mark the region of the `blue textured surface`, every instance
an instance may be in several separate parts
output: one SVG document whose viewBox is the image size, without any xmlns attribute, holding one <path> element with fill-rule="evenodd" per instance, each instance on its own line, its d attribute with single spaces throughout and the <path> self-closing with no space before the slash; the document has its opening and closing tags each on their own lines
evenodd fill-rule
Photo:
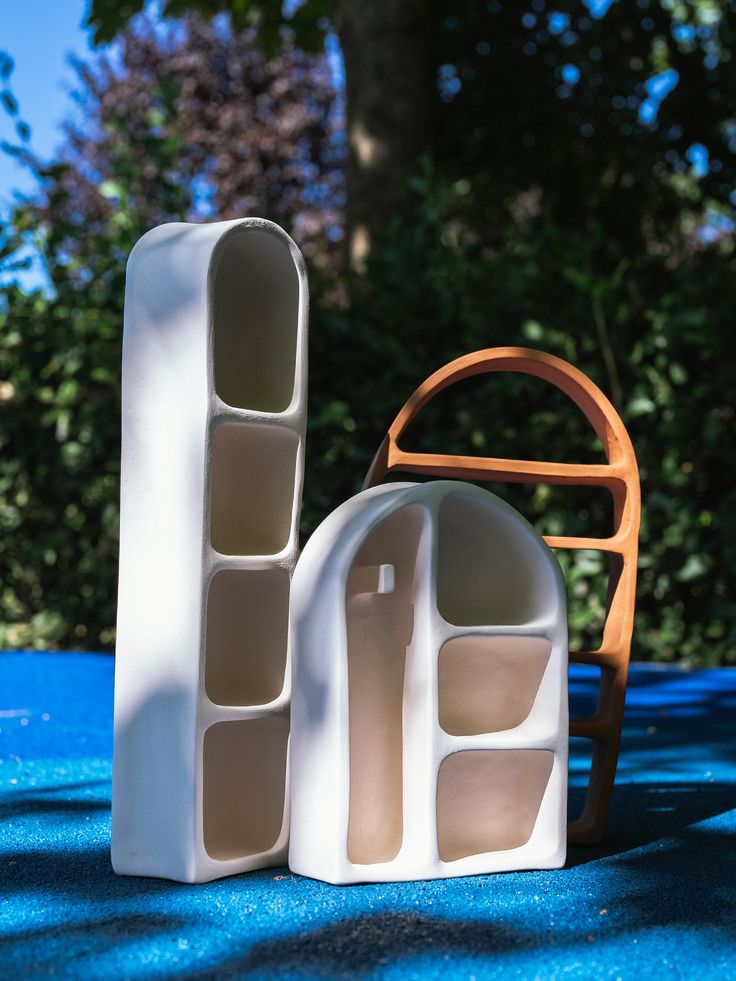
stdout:
<svg viewBox="0 0 736 981">
<path fill-rule="evenodd" d="M 0 662 L 0 978 L 35 977 L 137 979 L 178 978 L 410 979 L 573 978 L 597 979 L 736 978 L 736 670 L 691 672 L 643 667 L 633 669 L 618 784 L 605 848 L 572 849 L 566 869 L 417 883 L 334 887 L 292 875 L 286 869 L 269 870 L 196 887 L 113 875 L 108 861 L 113 660 L 99 655 L 3 653 Z M 574 706 L 589 703 L 593 691 L 591 673 L 576 671 L 570 687 Z M 580 781 L 573 761 L 573 784 Z"/>
</svg>

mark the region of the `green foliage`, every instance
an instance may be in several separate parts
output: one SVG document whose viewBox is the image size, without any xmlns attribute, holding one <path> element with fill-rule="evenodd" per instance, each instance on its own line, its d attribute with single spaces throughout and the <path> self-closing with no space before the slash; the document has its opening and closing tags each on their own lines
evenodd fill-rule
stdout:
<svg viewBox="0 0 736 981">
<path fill-rule="evenodd" d="M 616 253 L 624 246 L 639 252 L 647 235 L 663 235 L 701 196 L 728 206 L 736 177 L 733 138 L 734 94 L 736 90 L 736 5 L 730 0 L 639 0 L 635 3 L 612 3 L 603 17 L 594 17 L 583 2 L 517 4 L 509 2 L 473 3 L 450 0 L 442 5 L 439 60 L 442 64 L 442 134 L 437 155 L 448 180 L 470 180 L 466 208 L 483 209 L 487 221 L 506 223 L 509 204 L 523 192 L 541 194 L 555 223 L 583 228 L 588 220 L 605 234 L 596 251 L 613 268 L 606 250 Z M 690 153 L 693 144 L 707 148 L 710 165 L 692 186 L 693 168 Z"/>
<path fill-rule="evenodd" d="M 47 262 L 52 287 L 27 293 L 11 283 L 4 288 L 0 309 L 0 375 L 11 398 L 0 406 L 0 646 L 72 646 L 95 649 L 109 647 L 114 637 L 117 557 L 120 431 L 120 367 L 125 257 L 149 225 L 148 213 L 131 203 L 130 157 L 122 143 L 119 154 L 109 160 L 109 175 L 98 190 L 103 197 L 115 187 L 116 207 L 96 214 L 76 214 L 64 165 L 38 171 L 54 216 L 39 229 L 44 210 L 30 204 L 18 208 L 6 233 L 7 246 L 19 248 L 32 233 Z M 162 175 L 173 163 L 173 147 L 164 141 L 148 149 Z M 80 245 L 80 221 L 95 221 L 92 233 L 84 237 L 80 255 L 66 250 L 70 238 Z M 189 201 L 168 188 L 170 209 L 184 212 Z"/>
<path fill-rule="evenodd" d="M 141 233 L 161 220 L 201 215 L 192 191 L 208 176 L 218 218 L 247 209 L 284 223 L 312 256 L 310 408 L 303 535 L 358 488 L 386 428 L 417 383 L 443 363 L 476 348 L 516 344 L 548 350 L 580 366 L 617 402 L 638 452 L 644 501 L 635 656 L 693 664 L 736 663 L 734 604 L 727 591 L 736 551 L 734 421 L 736 370 L 730 351 L 736 277 L 731 225 L 734 173 L 732 109 L 736 95 L 734 22 L 725 4 L 614 4 L 605 19 L 588 18 L 580 4 L 559 4 L 571 17 L 569 31 L 551 31 L 546 11 L 526 27 L 516 4 L 473 5 L 444 12 L 439 33 L 441 58 L 455 70 L 462 88 L 444 91 L 441 150 L 416 174 L 350 305 L 333 261 L 313 245 L 336 235 L 335 180 L 327 182 L 332 217 L 305 212 L 308 188 L 301 176 L 294 186 L 291 147 L 304 146 L 299 122 L 286 157 L 262 159 L 263 140 L 232 162 L 242 121 L 230 132 L 226 119 L 247 102 L 250 82 L 232 95 L 240 64 L 248 65 L 249 78 L 278 80 L 274 67 L 233 49 L 222 59 L 214 34 L 203 34 L 180 61 L 150 40 L 134 45 L 122 81 L 104 80 L 87 122 L 102 135 L 76 134 L 67 165 L 44 172 L 44 200 L 19 210 L 2 246 L 10 259 L 28 235 L 37 237 L 50 269 L 54 292 L 7 290 L 0 312 L 0 377 L 15 393 L 0 409 L 0 644 L 108 646 L 114 625 L 119 435 L 119 353 L 125 256 Z M 590 462 L 601 460 L 601 448 L 573 406 L 547 385 L 512 375 L 471 379 L 446 391 L 422 413 L 405 440 L 407 449 Z M 613 510 L 606 494 L 543 485 L 495 487 L 545 534 L 606 534 Z M 568 584 L 573 647 L 595 646 L 605 608 L 607 568 L 600 552 L 561 554 Z M 315 86 L 301 103 L 315 106 L 302 131 L 314 135 L 302 171 L 324 174 L 333 166 L 324 87 Z M 648 76 L 675 65 L 681 81 L 646 125 L 636 119 Z M 686 156 L 696 140 L 708 148 L 712 167 L 699 175 Z M 200 102 L 182 102 L 180 83 L 197 77 Z M 575 63 L 581 82 L 560 92 L 562 67 Z M 106 31 L 115 30 L 118 6 L 97 0 L 92 11 L 112 10 Z M 284 61 L 278 71 L 304 85 L 304 70 Z M 294 118 L 290 102 L 276 103 L 281 121 Z M 673 25 L 692 22 L 697 33 L 672 35 Z M 267 131 L 275 116 L 252 119 Z M 243 2 L 235 18 L 256 8 Z"/>
<path fill-rule="evenodd" d="M 287 5 L 277 0 L 182 0 L 164 0 L 162 16 L 176 18 L 192 13 L 208 18 L 221 14 L 227 14 L 235 30 L 255 29 L 264 51 L 269 55 L 277 54 L 281 47 L 283 32 L 288 31 L 302 50 L 316 52 L 321 50 L 328 18 L 332 12 L 333 4 L 330 0 L 307 0 L 297 5 Z M 100 44 L 110 41 L 126 27 L 132 17 L 144 9 L 146 0 L 129 0 L 123 4 L 116 0 L 92 0 L 87 24 L 94 29 L 95 43 Z"/>
</svg>

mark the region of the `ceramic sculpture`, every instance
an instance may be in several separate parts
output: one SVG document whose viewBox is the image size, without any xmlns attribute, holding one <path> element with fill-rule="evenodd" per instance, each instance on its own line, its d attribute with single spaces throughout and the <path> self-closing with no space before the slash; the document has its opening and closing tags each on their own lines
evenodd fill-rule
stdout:
<svg viewBox="0 0 736 981">
<path fill-rule="evenodd" d="M 292 586 L 293 672 L 290 868 L 296 872 L 335 883 L 433 878 L 518 869 L 559 867 L 564 863 L 566 844 L 567 734 L 567 636 L 564 580 L 554 555 L 513 508 L 483 489 L 450 480 L 423 484 L 390 484 L 368 490 L 343 504 L 315 531 L 301 555 Z"/>
<path fill-rule="evenodd" d="M 569 825 L 569 842 L 594 843 L 602 839 L 617 766 L 633 626 L 640 513 L 640 489 L 635 454 L 625 426 L 609 400 L 593 382 L 569 363 L 540 351 L 510 347 L 483 350 L 464 356 L 441 368 L 420 385 L 396 416 L 368 471 L 364 487 L 376 486 L 391 472 L 415 473 L 438 477 L 492 481 L 600 486 L 608 488 L 612 496 L 614 527 L 609 537 L 549 537 L 545 539 L 552 548 L 601 550 L 609 555 L 610 569 L 606 619 L 600 649 L 589 652 L 571 652 L 570 660 L 600 668 L 599 704 L 591 717 L 571 719 L 570 734 L 593 741 L 592 763 L 585 806 L 581 816 Z M 598 465 L 512 460 L 403 452 L 398 443 L 402 435 L 424 406 L 447 386 L 476 374 L 505 371 L 527 373 L 556 385 L 582 410 L 601 442 L 607 463 Z"/>
<path fill-rule="evenodd" d="M 120 570 L 115 696 L 112 838 L 112 860 L 116 872 L 196 882 L 284 862 L 288 838 L 287 750 L 290 689 L 288 611 L 291 575 L 296 561 L 305 438 L 308 294 L 304 263 L 296 246 L 282 230 L 268 221 L 252 219 L 208 224 L 166 224 L 146 234 L 132 251 L 127 274 L 123 360 L 123 427 Z"/>
</svg>

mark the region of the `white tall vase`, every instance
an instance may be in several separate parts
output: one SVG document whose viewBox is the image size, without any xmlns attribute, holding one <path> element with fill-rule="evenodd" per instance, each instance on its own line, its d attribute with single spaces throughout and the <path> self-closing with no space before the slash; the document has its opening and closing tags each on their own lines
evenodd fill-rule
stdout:
<svg viewBox="0 0 736 981">
<path fill-rule="evenodd" d="M 294 242 L 276 225 L 258 218 L 210 224 L 168 224 L 152 230 L 137 243 L 128 263 L 123 361 L 123 428 L 120 569 L 115 698 L 112 835 L 112 861 L 116 872 L 196 882 L 284 862 L 288 838 L 287 760 L 290 688 L 288 611 L 291 576 L 297 557 L 306 414 L 308 292 L 304 262 Z"/>
<path fill-rule="evenodd" d="M 466 483 L 439 481 L 425 484 L 386 484 L 363 492 L 336 509 L 313 534 L 299 560 L 292 586 L 293 674 L 290 867 L 298 873 L 335 883 L 435 878 L 489 872 L 562 866 L 566 850 L 567 743 L 568 739 L 566 602 L 563 579 L 554 555 L 519 514 L 494 495 Z"/>
</svg>

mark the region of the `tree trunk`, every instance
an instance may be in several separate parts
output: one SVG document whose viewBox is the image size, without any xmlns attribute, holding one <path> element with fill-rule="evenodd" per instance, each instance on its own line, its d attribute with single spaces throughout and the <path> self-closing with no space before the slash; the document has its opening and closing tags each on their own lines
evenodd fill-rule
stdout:
<svg viewBox="0 0 736 981">
<path fill-rule="evenodd" d="M 345 61 L 347 114 L 346 223 L 346 255 L 351 270 L 360 272 L 372 247 L 380 241 L 406 177 L 416 166 L 422 155 L 432 151 L 434 144 L 437 96 L 435 39 L 437 11 L 434 0 L 338 0 L 336 26 Z"/>
</svg>

